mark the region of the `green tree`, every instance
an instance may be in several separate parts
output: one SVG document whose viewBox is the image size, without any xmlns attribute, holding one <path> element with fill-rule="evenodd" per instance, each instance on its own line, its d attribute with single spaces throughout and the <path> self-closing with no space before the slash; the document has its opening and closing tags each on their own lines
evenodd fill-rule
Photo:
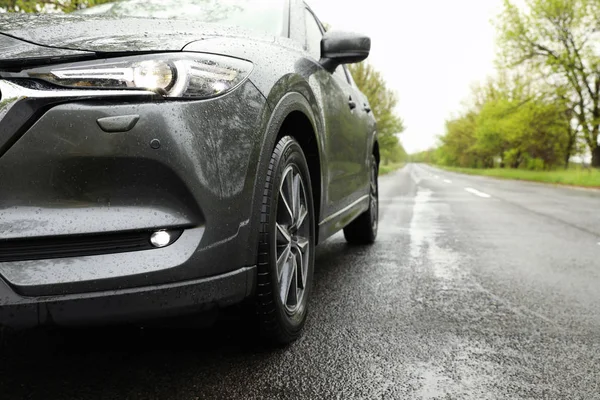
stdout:
<svg viewBox="0 0 600 400">
<path fill-rule="evenodd" d="M 446 121 L 446 133 L 440 139 L 441 145 L 436 154 L 436 158 L 441 164 L 465 167 L 488 167 L 492 165 L 493 161 L 491 157 L 482 156 L 476 147 L 477 118 L 478 114 L 474 111 L 470 110 L 456 118 Z"/>
<path fill-rule="evenodd" d="M 357 64 L 352 64 L 349 68 L 353 78 L 359 89 L 365 94 L 369 101 L 373 113 L 377 120 L 377 126 L 381 156 L 385 163 L 390 161 L 395 162 L 405 160 L 406 154 L 397 136 L 404 131 L 404 125 L 402 119 L 397 116 L 394 110 L 398 101 L 396 94 L 388 88 L 384 79 L 381 73 L 373 68 L 370 64 L 364 62 Z"/>
<path fill-rule="evenodd" d="M 542 99 L 531 99 L 520 102 L 513 100 L 502 99 L 489 102 L 484 106 L 479 115 L 476 136 L 476 147 L 481 154 L 500 160 L 501 166 L 508 165 L 513 168 L 524 166 L 531 169 L 550 168 L 562 163 L 568 150 L 568 122 L 560 103 L 549 102 Z"/>
<path fill-rule="evenodd" d="M 503 61 L 507 66 L 528 65 L 534 68 L 558 85 L 568 89 L 562 94 L 565 100 L 574 104 L 570 111 L 577 121 L 592 156 L 592 165 L 600 168 L 600 147 L 598 143 L 600 132 L 600 56 L 598 52 L 599 39 L 597 34 L 599 25 L 598 20 L 600 13 L 600 0 L 524 0 L 524 7 L 517 6 L 510 0 L 504 0 L 504 8 L 499 21 L 500 38 L 499 43 L 502 49 Z"/>
<path fill-rule="evenodd" d="M 571 135 L 571 117 L 569 113 L 569 104 L 557 98 L 555 88 L 548 88 L 535 82 L 530 75 L 510 73 L 502 70 L 497 78 L 488 80 L 484 85 L 476 86 L 473 91 L 472 103 L 466 112 L 446 123 L 446 132 L 441 138 L 441 145 L 436 154 L 436 159 L 439 163 L 464 167 L 489 168 L 498 164 L 502 167 L 538 169 L 548 169 L 561 165 L 570 155 L 572 150 Z"/>
<path fill-rule="evenodd" d="M 115 0 L 0 0 L 0 8 L 4 9 L 10 12 L 27 12 L 31 13 L 36 12 L 52 11 L 71 12 L 75 10 L 109 2 L 114 1 Z"/>
</svg>

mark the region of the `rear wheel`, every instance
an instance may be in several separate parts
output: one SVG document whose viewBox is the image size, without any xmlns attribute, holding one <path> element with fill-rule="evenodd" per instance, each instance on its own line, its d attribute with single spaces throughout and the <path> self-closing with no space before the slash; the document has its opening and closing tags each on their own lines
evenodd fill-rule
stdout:
<svg viewBox="0 0 600 400">
<path fill-rule="evenodd" d="M 378 228 L 379 209 L 378 186 L 378 165 L 375 156 L 371 154 L 370 162 L 371 166 L 369 200 L 369 209 L 362 214 L 344 229 L 344 235 L 348 243 L 358 245 L 373 244 L 376 240 Z"/>
<path fill-rule="evenodd" d="M 307 305 L 313 277 L 315 244 L 315 219 L 309 170 L 302 149 L 296 140 L 287 136 L 279 141 L 272 155 L 267 174 L 262 202 L 258 268 L 257 308 L 261 333 L 267 338 L 283 344 L 290 343 L 299 337 L 307 317 Z"/>
</svg>

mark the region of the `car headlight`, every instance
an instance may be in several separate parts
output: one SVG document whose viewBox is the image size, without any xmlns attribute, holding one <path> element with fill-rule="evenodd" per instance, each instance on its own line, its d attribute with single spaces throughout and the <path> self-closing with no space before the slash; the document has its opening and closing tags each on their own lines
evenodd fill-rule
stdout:
<svg viewBox="0 0 600 400">
<path fill-rule="evenodd" d="M 64 87 L 83 89 L 113 89 L 150 90 L 170 98 L 178 98 L 197 99 L 214 97 L 230 91 L 243 82 L 252 70 L 253 66 L 250 62 L 230 57 L 207 54 L 189 53 L 169 53 L 106 59 L 50 66 L 23 71 L 26 77 L 43 80 Z"/>
</svg>

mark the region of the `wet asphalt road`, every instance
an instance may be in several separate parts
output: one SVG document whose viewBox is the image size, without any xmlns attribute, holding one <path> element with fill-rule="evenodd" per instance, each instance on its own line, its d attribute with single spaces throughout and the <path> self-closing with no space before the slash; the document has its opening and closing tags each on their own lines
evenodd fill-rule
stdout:
<svg viewBox="0 0 600 400">
<path fill-rule="evenodd" d="M 299 398 L 438 399 L 600 399 L 600 192 L 552 187 L 451 174 L 424 166 L 411 165 L 381 180 L 381 222 L 378 243 L 370 248 L 349 248 L 339 234 L 318 249 L 310 316 L 304 338 L 286 349 L 269 350 L 257 344 L 235 313 L 224 315 L 213 329 L 119 328 L 30 332 L 9 338 L 9 347 L 0 353 L 0 399 L 295 399 Z"/>
</svg>

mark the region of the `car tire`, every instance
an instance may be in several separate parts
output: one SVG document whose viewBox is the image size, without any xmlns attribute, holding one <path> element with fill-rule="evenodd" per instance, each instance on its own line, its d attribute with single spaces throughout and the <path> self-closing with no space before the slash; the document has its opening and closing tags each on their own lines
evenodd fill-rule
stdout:
<svg viewBox="0 0 600 400">
<path fill-rule="evenodd" d="M 379 170 L 377 161 L 374 155 L 371 155 L 370 162 L 370 170 L 369 209 L 362 214 L 350 224 L 344 228 L 344 235 L 347 242 L 353 245 L 366 245 L 373 244 L 376 240 L 378 229 L 379 208 L 378 175 Z"/>
<path fill-rule="evenodd" d="M 313 280 L 315 245 L 315 216 L 309 170 L 304 153 L 296 140 L 289 136 L 284 136 L 276 145 L 270 160 L 265 182 L 261 207 L 258 258 L 258 268 L 256 300 L 259 326 L 262 336 L 275 343 L 284 344 L 291 343 L 299 337 L 306 321 L 308 310 L 308 299 Z"/>
</svg>

